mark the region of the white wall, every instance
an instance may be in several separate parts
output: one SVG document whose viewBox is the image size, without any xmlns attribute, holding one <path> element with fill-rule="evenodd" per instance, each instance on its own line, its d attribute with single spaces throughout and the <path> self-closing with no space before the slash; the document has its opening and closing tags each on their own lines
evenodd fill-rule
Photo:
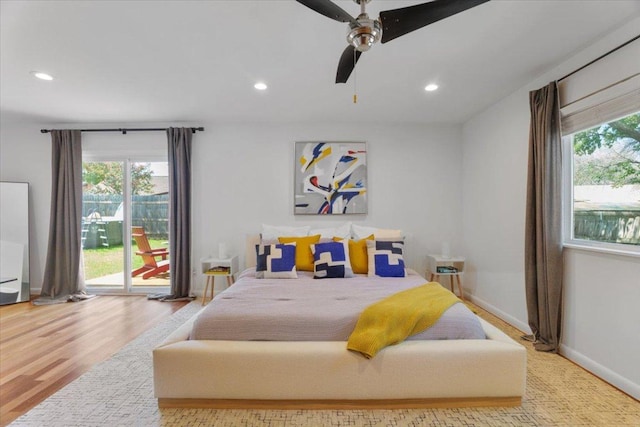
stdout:
<svg viewBox="0 0 640 427">
<path fill-rule="evenodd" d="M 464 202 L 463 225 L 464 251 L 468 261 L 465 276 L 465 287 L 478 303 L 523 330 L 527 330 L 526 309 L 523 289 L 524 251 L 523 241 L 524 233 L 524 207 L 526 200 L 526 190 L 528 121 L 528 105 L 519 97 L 512 96 L 466 124 L 463 131 L 463 192 Z"/>
<path fill-rule="evenodd" d="M 463 126 L 463 190 L 464 202 L 463 225 L 464 251 L 470 263 L 465 285 L 472 293 L 472 299 L 528 333 L 524 281 L 524 233 L 529 123 L 528 91 L 539 88 L 598 57 L 602 54 L 637 35 L 640 19 L 634 20 L 585 49 L 547 73 L 471 119 Z M 587 252 L 574 249 L 565 249 L 565 267 L 564 324 L 561 351 L 568 357 L 635 397 L 640 399 L 640 370 L 637 363 L 640 350 L 640 311 L 638 307 L 640 287 L 640 262 L 638 258 Z"/>
<path fill-rule="evenodd" d="M 462 236 L 460 226 L 462 219 L 461 194 L 461 132 L 459 127 L 443 126 L 316 124 L 215 124 L 199 123 L 207 128 L 193 137 L 193 268 L 197 270 L 200 257 L 217 254 L 218 242 L 226 242 L 230 250 L 243 256 L 245 235 L 260 232 L 261 224 L 336 224 L 348 221 L 388 228 L 402 228 L 407 236 L 407 261 L 409 266 L 424 274 L 426 253 L 438 252 L 443 240 L 450 241 L 454 252 L 461 248 Z M 368 160 L 369 213 L 365 215 L 350 215 L 334 217 L 293 216 L 293 182 L 294 142 L 300 140 L 350 140 L 367 142 Z M 36 291 L 41 287 L 47 247 L 50 197 L 50 134 L 40 134 L 39 129 L 47 126 L 3 123 L 0 133 L 1 180 L 30 182 L 31 192 L 31 256 L 32 289 Z M 160 133 L 99 134 L 83 133 L 83 146 L 108 154 L 114 150 L 129 150 L 133 146 L 154 152 L 160 147 L 166 147 L 165 134 Z M 204 286 L 202 278 L 196 276 L 193 289 L 200 293 Z M 67 127 L 92 127 L 85 124 Z M 99 127 L 111 127 L 102 123 Z"/>
<path fill-rule="evenodd" d="M 637 305 L 640 300 L 640 258 L 625 257 L 568 248 L 565 252 L 564 311 L 565 320 L 563 328 L 562 353 L 636 397 L 640 398 L 640 310 Z"/>
</svg>

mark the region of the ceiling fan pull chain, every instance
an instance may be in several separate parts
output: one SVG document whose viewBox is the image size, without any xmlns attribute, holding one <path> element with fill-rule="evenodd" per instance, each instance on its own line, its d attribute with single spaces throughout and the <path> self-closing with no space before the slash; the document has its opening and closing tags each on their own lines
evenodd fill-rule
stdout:
<svg viewBox="0 0 640 427">
<path fill-rule="evenodd" d="M 353 71 L 354 79 L 353 78 L 354 84 L 354 88 L 353 103 L 356 104 L 357 102 L 357 70 L 355 69 L 355 65 L 357 60 L 356 53 L 357 52 L 354 48 L 353 53 L 354 67 Z"/>
</svg>

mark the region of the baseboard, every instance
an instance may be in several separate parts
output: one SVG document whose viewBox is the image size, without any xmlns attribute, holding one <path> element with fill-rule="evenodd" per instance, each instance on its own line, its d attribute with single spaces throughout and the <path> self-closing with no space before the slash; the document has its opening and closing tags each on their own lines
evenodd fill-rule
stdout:
<svg viewBox="0 0 640 427">
<path fill-rule="evenodd" d="M 488 311 L 492 314 L 498 317 L 526 334 L 530 334 L 531 330 L 529 326 L 525 323 L 516 318 L 481 299 L 473 295 L 465 294 L 466 298 L 470 299 L 471 302 Z"/>
<path fill-rule="evenodd" d="M 602 365 L 592 360 L 581 353 L 563 344 L 560 344 L 560 353 L 565 357 L 588 371 L 634 398 L 640 400 L 640 385 L 635 383 L 627 378 L 625 378 Z M 465 295 L 470 301 L 491 313 L 520 330 L 528 334 L 531 333 L 530 327 L 518 319 L 499 309 L 483 300 L 472 295 Z"/>
<path fill-rule="evenodd" d="M 640 384 L 637 384 L 627 378 L 625 378 L 602 365 L 596 362 L 579 352 L 563 344 L 560 344 L 560 353 L 565 357 L 617 388 L 634 398 L 640 400 Z"/>
</svg>

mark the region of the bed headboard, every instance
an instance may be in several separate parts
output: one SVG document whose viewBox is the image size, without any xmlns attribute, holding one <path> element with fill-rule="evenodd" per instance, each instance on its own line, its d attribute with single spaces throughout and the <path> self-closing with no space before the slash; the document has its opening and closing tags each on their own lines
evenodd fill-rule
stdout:
<svg viewBox="0 0 640 427">
<path fill-rule="evenodd" d="M 256 257 L 256 251 L 255 246 L 260 243 L 260 234 L 250 234 L 246 236 L 245 247 L 245 264 L 246 268 L 255 267 L 257 262 Z"/>
</svg>

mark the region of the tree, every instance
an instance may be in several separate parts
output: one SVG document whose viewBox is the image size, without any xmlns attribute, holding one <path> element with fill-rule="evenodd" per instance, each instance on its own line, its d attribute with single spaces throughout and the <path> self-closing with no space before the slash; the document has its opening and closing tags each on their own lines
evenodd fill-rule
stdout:
<svg viewBox="0 0 640 427">
<path fill-rule="evenodd" d="M 123 194 L 123 163 L 119 162 L 83 162 L 83 182 L 86 192 L 96 194 Z M 153 175 L 149 164 L 141 163 L 135 163 L 131 165 L 132 185 L 132 194 L 147 194 L 151 193 L 153 189 L 153 185 L 151 181 Z"/>
<path fill-rule="evenodd" d="M 631 184 L 640 184 L 640 111 L 618 120 L 575 134 L 573 142 L 575 155 L 585 157 L 576 159 L 574 183 L 578 185 L 602 185 L 607 184 L 616 187 Z"/>
</svg>

